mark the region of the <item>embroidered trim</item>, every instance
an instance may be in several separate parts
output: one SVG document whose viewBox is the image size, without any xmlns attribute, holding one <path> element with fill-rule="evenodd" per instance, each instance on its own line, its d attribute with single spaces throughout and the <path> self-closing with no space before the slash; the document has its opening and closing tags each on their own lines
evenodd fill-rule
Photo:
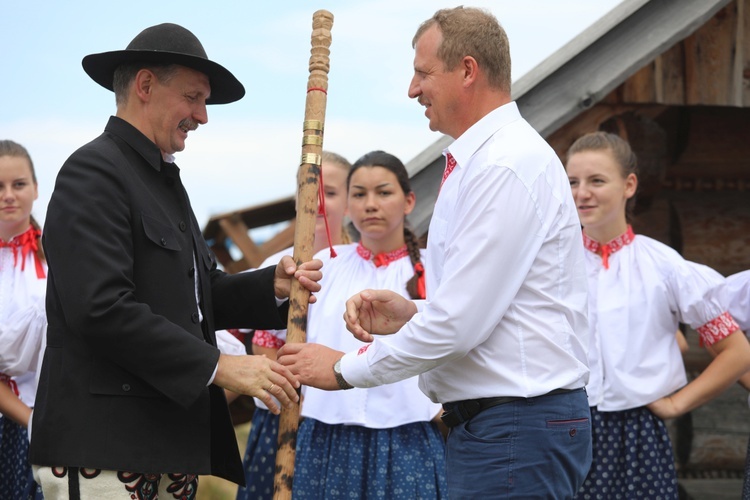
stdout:
<svg viewBox="0 0 750 500">
<path fill-rule="evenodd" d="M 376 267 L 380 267 L 389 265 L 389 263 L 408 256 L 409 253 L 406 245 L 396 250 L 390 252 L 380 253 L 373 256 L 373 253 L 368 249 L 362 245 L 361 240 L 358 244 L 356 249 L 359 256 L 366 260 L 371 260 Z"/>
<path fill-rule="evenodd" d="M 697 330 L 700 335 L 700 340 L 703 345 L 711 345 L 727 337 L 736 330 L 739 330 L 739 326 L 729 312 L 727 311 L 718 316 L 697 329 Z"/>
<path fill-rule="evenodd" d="M 253 337 L 252 343 L 259 346 L 268 348 L 279 349 L 285 344 L 285 341 L 275 336 L 266 330 L 256 330 Z"/>
<path fill-rule="evenodd" d="M 620 250 L 634 241 L 635 235 L 630 225 L 628 225 L 626 232 L 606 243 L 602 244 L 594 240 L 584 233 L 582 232 L 584 247 L 588 250 L 596 254 L 600 254 L 602 257 L 602 262 L 605 269 L 609 268 L 608 258 L 612 254 Z"/>
<path fill-rule="evenodd" d="M 21 396 L 16 381 L 9 376 L 3 373 L 0 373 L 0 384 L 7 385 L 16 396 Z"/>
<path fill-rule="evenodd" d="M 228 334 L 229 333 L 242 343 L 244 343 L 245 337 L 246 337 L 246 333 L 239 329 L 233 328 L 231 329 L 227 329 Z"/>
</svg>

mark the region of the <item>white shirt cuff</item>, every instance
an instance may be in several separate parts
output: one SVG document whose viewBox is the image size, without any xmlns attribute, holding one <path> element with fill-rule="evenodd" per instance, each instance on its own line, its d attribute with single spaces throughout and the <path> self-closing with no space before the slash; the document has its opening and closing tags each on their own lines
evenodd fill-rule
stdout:
<svg viewBox="0 0 750 500">
<path fill-rule="evenodd" d="M 211 376 L 209 382 L 208 380 L 207 386 L 210 386 L 213 382 L 217 373 L 218 369 L 218 362 L 217 360 L 217 364 Z"/>
<path fill-rule="evenodd" d="M 341 373 L 343 377 L 347 382 L 355 387 L 364 388 L 373 387 L 379 385 L 372 376 L 367 358 L 366 352 L 354 351 L 344 355 L 341 361 Z"/>
</svg>

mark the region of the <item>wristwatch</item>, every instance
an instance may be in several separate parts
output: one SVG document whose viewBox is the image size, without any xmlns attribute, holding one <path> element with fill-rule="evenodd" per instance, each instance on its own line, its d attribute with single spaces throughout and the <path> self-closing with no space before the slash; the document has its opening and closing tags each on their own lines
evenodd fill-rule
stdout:
<svg viewBox="0 0 750 500">
<path fill-rule="evenodd" d="M 333 370 L 336 381 L 340 389 L 345 390 L 351 389 L 354 387 L 345 380 L 341 372 L 341 358 L 338 359 L 333 366 Z"/>
</svg>

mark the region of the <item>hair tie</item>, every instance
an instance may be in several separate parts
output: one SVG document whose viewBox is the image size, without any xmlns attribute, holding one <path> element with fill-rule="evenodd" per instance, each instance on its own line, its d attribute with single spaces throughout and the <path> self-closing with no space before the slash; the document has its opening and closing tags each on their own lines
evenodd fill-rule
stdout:
<svg viewBox="0 0 750 500">
<path fill-rule="evenodd" d="M 415 273 L 418 277 L 417 282 L 417 293 L 421 299 L 426 299 L 426 289 L 424 273 L 424 265 L 420 262 L 418 262 L 414 265 Z"/>
</svg>

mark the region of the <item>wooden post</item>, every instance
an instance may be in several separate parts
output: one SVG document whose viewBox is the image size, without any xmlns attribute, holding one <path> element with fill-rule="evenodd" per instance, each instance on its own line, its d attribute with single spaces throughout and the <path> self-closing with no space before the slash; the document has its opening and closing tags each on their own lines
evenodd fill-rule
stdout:
<svg viewBox="0 0 750 500">
<path fill-rule="evenodd" d="M 333 15 L 326 10 L 318 10 L 313 15 L 311 42 L 311 55 L 309 65 L 310 75 L 308 80 L 300 166 L 298 172 L 297 211 L 294 244 L 294 260 L 299 264 L 312 259 L 313 252 L 315 225 L 318 208 L 319 182 L 322 159 L 324 125 L 327 96 L 329 61 Z M 274 499 L 291 499 L 293 482 L 297 432 L 300 413 L 299 404 L 292 408 L 282 408 L 279 425 L 278 445 L 274 483 Z M 309 292 L 293 280 L 290 296 L 287 342 L 297 343 L 306 341 L 306 329 Z"/>
</svg>

